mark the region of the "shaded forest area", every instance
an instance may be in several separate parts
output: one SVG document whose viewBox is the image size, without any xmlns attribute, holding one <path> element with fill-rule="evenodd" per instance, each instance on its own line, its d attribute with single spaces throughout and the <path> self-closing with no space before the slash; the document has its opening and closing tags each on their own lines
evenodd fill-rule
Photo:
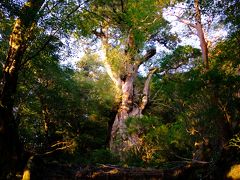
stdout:
<svg viewBox="0 0 240 180">
<path fill-rule="evenodd" d="M 0 179 L 175 179 L 240 179 L 240 4 L 239 0 L 63 0 L 0 0 L 0 141 Z"/>
</svg>

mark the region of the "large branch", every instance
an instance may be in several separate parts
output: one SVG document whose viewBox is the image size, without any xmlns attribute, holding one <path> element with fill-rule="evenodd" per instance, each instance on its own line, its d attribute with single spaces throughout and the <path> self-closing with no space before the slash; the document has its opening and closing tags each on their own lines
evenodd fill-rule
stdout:
<svg viewBox="0 0 240 180">
<path fill-rule="evenodd" d="M 148 102 L 150 91 L 150 84 L 153 74 L 159 69 L 157 68 L 153 68 L 152 70 L 151 68 L 148 74 L 147 78 L 144 85 L 143 92 L 143 96 L 141 102 L 139 106 L 142 111 L 146 106 Z"/>
<path fill-rule="evenodd" d="M 156 54 L 156 48 L 154 48 L 156 47 L 152 48 L 146 51 L 148 52 L 144 55 L 143 60 L 146 61 L 148 60 Z"/>
<path fill-rule="evenodd" d="M 105 38 L 103 38 L 102 41 L 103 41 L 102 44 L 102 52 L 104 57 L 103 60 L 103 64 L 107 72 L 107 73 L 116 86 L 119 88 L 121 87 L 121 80 L 119 76 L 113 71 L 111 66 L 107 61 L 108 56 L 107 55 L 107 50 L 108 52 L 107 47 L 108 49 L 107 45 L 108 46 Z"/>
<path fill-rule="evenodd" d="M 20 11 L 19 17 L 23 22 L 25 27 L 32 26 L 32 23 L 38 20 L 39 19 L 38 15 L 39 11 L 44 3 L 46 1 L 44 0 L 28 0 L 23 6 Z"/>
<path fill-rule="evenodd" d="M 154 47 L 148 50 L 147 51 L 145 55 L 138 61 L 137 60 L 136 64 L 138 67 L 142 64 L 147 61 L 151 58 L 156 54 L 156 48 Z"/>
<path fill-rule="evenodd" d="M 180 18 L 181 17 L 176 16 L 178 19 L 178 21 L 183 23 L 193 28 L 196 28 L 196 25 L 192 23 L 188 20 Z"/>
<path fill-rule="evenodd" d="M 177 18 L 177 21 L 181 22 L 193 28 L 196 28 L 195 24 L 194 24 L 189 20 L 183 18 L 178 15 L 178 14 L 172 12 L 167 14 L 171 15 L 169 16 L 173 16 Z"/>
<path fill-rule="evenodd" d="M 113 70 L 111 66 L 108 62 L 108 53 L 109 49 L 107 48 L 109 48 L 108 35 L 108 27 L 103 27 L 100 32 L 99 37 L 101 40 L 102 45 L 101 49 L 103 54 L 103 64 L 107 72 L 107 73 L 116 86 L 121 89 L 121 81 L 120 76 L 117 75 Z M 96 34 L 95 34 L 96 36 L 98 35 Z"/>
<path fill-rule="evenodd" d="M 113 72 L 112 69 L 111 65 L 108 63 L 106 57 L 105 58 L 103 61 L 104 66 L 107 72 L 107 73 L 116 86 L 119 88 L 121 87 L 121 81 L 120 77 L 117 76 L 116 73 Z"/>
</svg>

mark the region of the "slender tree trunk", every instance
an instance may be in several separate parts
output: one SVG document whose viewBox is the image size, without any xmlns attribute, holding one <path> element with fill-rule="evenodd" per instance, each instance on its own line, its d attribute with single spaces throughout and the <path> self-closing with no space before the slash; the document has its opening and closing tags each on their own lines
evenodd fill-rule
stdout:
<svg viewBox="0 0 240 180">
<path fill-rule="evenodd" d="M 208 47 L 205 37 L 201 21 L 201 12 L 199 6 L 199 2 L 198 0 L 194 0 L 195 16 L 195 20 L 196 22 L 195 27 L 197 31 L 197 35 L 198 35 L 200 41 L 200 45 L 202 53 L 202 57 L 203 63 L 206 69 L 209 69 L 208 54 Z"/>
<path fill-rule="evenodd" d="M 224 117 L 224 111 L 223 113 L 221 109 L 218 108 L 220 107 L 219 102 L 218 89 L 211 87 L 213 92 L 213 94 L 211 94 L 211 102 L 214 107 L 219 110 L 219 113 L 214 116 L 215 121 L 214 122 L 219 131 L 218 132 L 218 138 L 217 142 L 215 146 L 217 146 L 215 151 L 217 151 L 222 152 L 224 148 L 227 144 L 232 133 L 231 132 L 231 128 L 229 123 Z M 209 69 L 208 49 L 207 41 L 206 41 L 202 25 L 201 20 L 201 13 L 199 5 L 199 0 L 194 0 L 194 5 L 196 13 L 195 16 L 196 25 L 195 25 L 200 42 L 200 46 L 202 51 L 202 57 L 204 65 L 207 70 Z M 210 78 L 210 84 L 216 83 L 216 82 Z"/>
<path fill-rule="evenodd" d="M 198 38 L 199 38 L 201 51 L 202 51 L 202 61 L 205 68 L 207 71 L 209 68 L 208 51 L 208 45 L 206 40 L 205 37 L 204 31 L 201 20 L 201 11 L 199 5 L 199 0 L 194 0 L 195 16 L 194 15 L 195 20 L 195 24 L 194 24 L 189 21 L 178 16 L 176 16 L 180 22 L 181 22 L 195 29 L 196 29 Z"/>
<path fill-rule="evenodd" d="M 111 133 L 114 121 L 115 121 L 115 117 L 118 111 L 118 107 L 116 104 L 116 107 L 113 107 L 109 115 L 110 120 L 108 122 L 108 128 L 106 140 L 106 148 L 109 147 L 110 147 Z"/>
<path fill-rule="evenodd" d="M 7 56 L 5 65 L 3 69 L 3 87 L 2 91 L 0 95 L 0 152 L 1 156 L 0 161 L 0 178 L 4 179 L 7 176 L 14 173 L 15 171 L 17 161 L 20 159 L 21 150 L 20 143 L 18 135 L 18 127 L 13 114 L 14 96 L 16 92 L 18 79 L 18 75 L 21 63 L 22 58 L 25 52 L 27 47 L 27 43 L 31 35 L 31 34 L 35 19 L 37 13 L 43 4 L 44 0 L 29 0 L 26 5 L 23 6 L 21 10 L 21 17 L 17 18 L 14 24 L 13 30 L 11 34 L 9 44 L 9 48 Z"/>
<path fill-rule="evenodd" d="M 42 116 L 44 123 L 44 132 L 45 136 L 44 145 L 44 151 L 48 151 L 49 149 L 49 144 L 50 146 L 52 142 L 51 139 L 52 134 L 50 133 L 51 129 L 50 122 L 51 124 L 49 110 L 48 111 L 48 107 L 45 103 L 44 105 L 44 101 L 40 98 L 41 100 L 42 112 Z"/>
</svg>

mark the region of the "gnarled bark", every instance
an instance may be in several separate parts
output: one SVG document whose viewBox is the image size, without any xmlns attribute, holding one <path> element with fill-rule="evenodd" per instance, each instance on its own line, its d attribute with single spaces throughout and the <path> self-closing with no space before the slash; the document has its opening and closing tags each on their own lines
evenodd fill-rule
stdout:
<svg viewBox="0 0 240 180">
<path fill-rule="evenodd" d="M 122 89 L 122 99 L 121 104 L 119 108 L 113 124 L 111 134 L 110 149 L 114 152 L 116 152 L 120 154 L 121 158 L 125 159 L 124 158 L 124 152 L 125 152 L 131 148 L 132 146 L 137 145 L 139 140 L 137 135 L 130 135 L 127 133 L 126 120 L 130 117 L 142 118 L 142 112 L 145 108 L 148 102 L 150 88 L 149 90 L 150 83 L 152 76 L 156 71 L 158 69 L 152 69 L 149 73 L 145 82 L 141 98 L 138 105 L 133 103 L 133 99 L 135 98 L 133 92 L 133 86 L 135 77 L 131 76 L 126 78 L 127 79 L 123 82 Z"/>
</svg>

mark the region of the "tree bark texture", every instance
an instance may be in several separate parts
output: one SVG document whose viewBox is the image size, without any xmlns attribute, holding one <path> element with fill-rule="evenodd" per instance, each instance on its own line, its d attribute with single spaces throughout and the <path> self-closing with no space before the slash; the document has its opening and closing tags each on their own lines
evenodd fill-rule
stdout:
<svg viewBox="0 0 240 180">
<path fill-rule="evenodd" d="M 31 38 L 31 34 L 36 20 L 37 14 L 45 0 L 29 0 L 21 9 L 18 17 L 15 21 L 12 32 L 10 36 L 8 53 L 6 59 L 5 65 L 3 69 L 3 77 L 2 82 L 3 86 L 2 91 L 0 95 L 0 152 L 1 156 L 0 161 L 0 178 L 6 178 L 7 175 L 9 175 L 15 171 L 17 161 L 20 159 L 20 143 L 18 135 L 18 125 L 13 115 L 14 97 L 17 88 L 18 76 L 23 56 L 28 46 L 29 39 Z"/>
<path fill-rule="evenodd" d="M 138 134 L 130 135 L 127 133 L 126 120 L 131 117 L 140 118 L 141 118 L 143 114 L 142 113 L 146 106 L 148 102 L 150 89 L 149 90 L 150 82 L 152 76 L 156 71 L 158 69 L 152 69 L 149 73 L 145 82 L 141 98 L 138 104 L 133 103 L 135 98 L 136 98 L 133 92 L 134 92 L 133 86 L 134 84 L 134 80 L 137 74 L 137 72 L 130 76 L 126 78 L 126 80 L 122 82 L 122 99 L 112 127 L 111 134 L 110 147 L 111 151 L 118 153 L 123 160 L 124 158 L 124 154 L 132 147 L 136 145 L 138 145 L 139 141 Z"/>
</svg>

